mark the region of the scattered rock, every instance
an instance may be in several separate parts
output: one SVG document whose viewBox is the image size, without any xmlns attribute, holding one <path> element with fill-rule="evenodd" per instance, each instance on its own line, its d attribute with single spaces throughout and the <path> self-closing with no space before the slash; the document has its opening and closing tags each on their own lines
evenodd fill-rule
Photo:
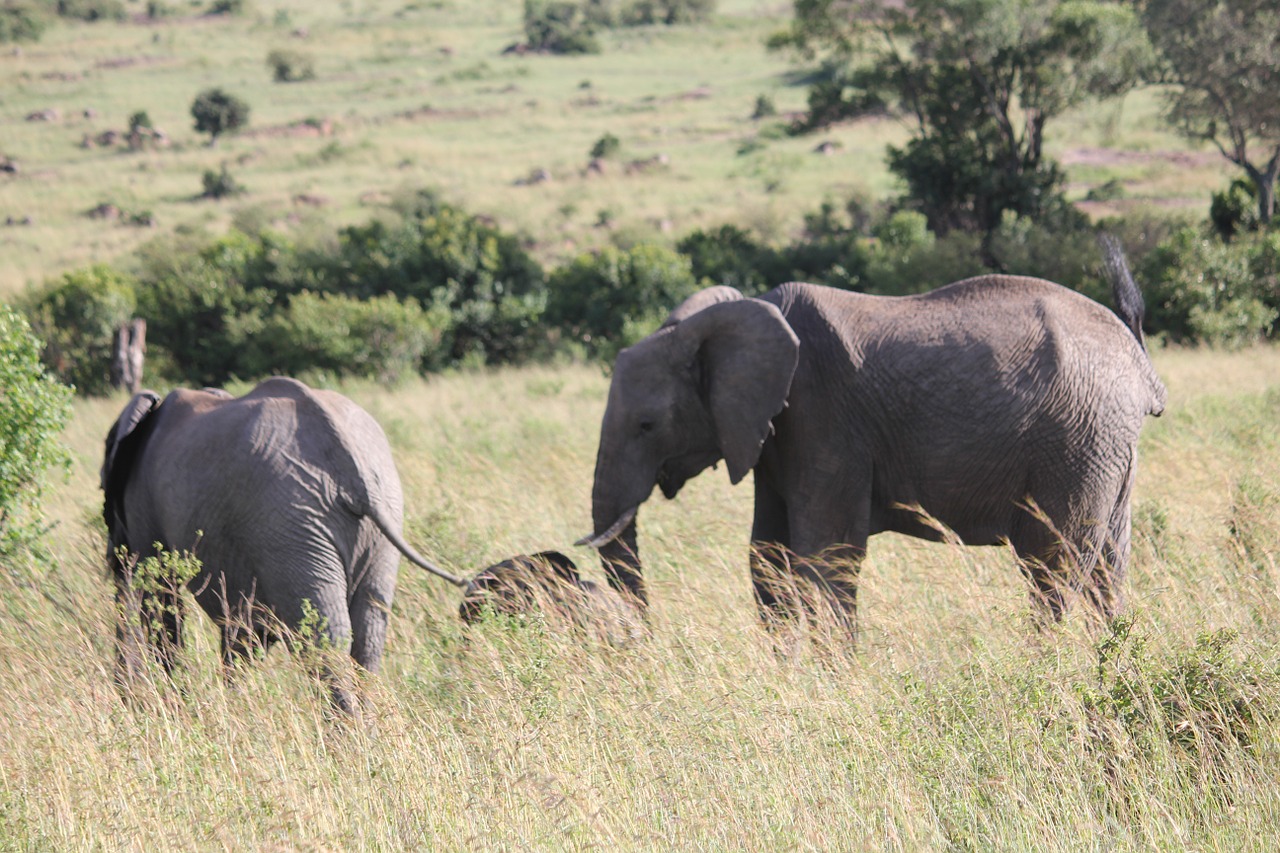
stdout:
<svg viewBox="0 0 1280 853">
<path fill-rule="evenodd" d="M 0 157 L 0 172 L 11 174 L 17 174 L 19 171 L 19 166 L 17 162 L 7 157 Z"/>
<path fill-rule="evenodd" d="M 663 152 L 652 157 L 643 159 L 630 161 L 625 167 L 625 173 L 629 175 L 646 173 L 669 165 L 669 156 Z"/>
<path fill-rule="evenodd" d="M 117 130 L 109 129 L 100 133 L 95 140 L 96 144 L 101 147 L 109 147 L 113 146 L 119 142 L 121 135 Z"/>
<path fill-rule="evenodd" d="M 96 118 L 98 114 L 96 109 L 90 108 L 85 108 L 82 113 L 82 117 L 87 120 L 91 120 Z"/>
<path fill-rule="evenodd" d="M 30 122 L 42 121 L 49 122 L 57 121 L 61 115 L 56 108 L 47 108 L 42 110 L 38 110 L 27 115 L 26 120 Z"/>
<path fill-rule="evenodd" d="M 5 224 L 7 226 L 31 226 L 34 222 L 32 217 L 28 215 L 16 218 L 11 216 L 6 217 Z"/>
<path fill-rule="evenodd" d="M 588 163 L 584 172 L 584 177 L 604 176 L 607 172 L 607 163 L 601 158 L 592 158 Z"/>
<path fill-rule="evenodd" d="M 534 185 L 549 182 L 553 179 L 550 171 L 544 168 L 536 168 L 530 172 L 528 176 L 515 181 L 515 186 L 521 186 Z"/>
<path fill-rule="evenodd" d="M 822 155 L 830 155 L 839 149 L 839 144 L 830 140 L 825 140 L 813 149 L 814 152 Z"/>
<path fill-rule="evenodd" d="M 299 193 L 292 196 L 292 202 L 296 205 L 315 207 L 321 207 L 329 203 L 329 199 L 323 196 L 304 193 Z"/>
<path fill-rule="evenodd" d="M 122 213 L 121 209 L 117 206 L 109 202 L 104 202 L 86 212 L 86 215 L 90 218 L 108 220 L 118 220 Z"/>
<path fill-rule="evenodd" d="M 307 39 L 309 36 L 309 29 L 306 27 L 297 27 L 291 33 L 291 37 L 299 39 Z"/>
</svg>

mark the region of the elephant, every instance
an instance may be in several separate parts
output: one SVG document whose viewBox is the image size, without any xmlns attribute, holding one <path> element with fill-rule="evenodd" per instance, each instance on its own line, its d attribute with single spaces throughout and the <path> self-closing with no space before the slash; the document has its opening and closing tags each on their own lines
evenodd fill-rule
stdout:
<svg viewBox="0 0 1280 853">
<path fill-rule="evenodd" d="M 1108 259 L 1116 313 L 1068 288 L 1037 278 L 995 274 L 974 277 L 916 296 L 878 296 L 791 281 L 752 299 L 725 285 L 703 289 L 675 309 L 657 331 L 617 355 L 602 421 L 591 497 L 594 533 L 578 542 L 598 548 L 609 582 L 643 604 L 648 602 L 637 543 L 637 510 L 657 486 L 671 500 L 689 479 L 723 459 L 733 485 L 754 471 L 754 504 L 749 563 L 758 612 L 766 624 L 790 625 L 801 612 L 832 617 L 839 635 L 855 638 L 857 571 L 871 535 L 889 530 L 927 540 L 1010 546 L 1030 582 L 1037 620 L 1061 619 L 1074 594 L 1083 592 L 1103 619 L 1121 610 L 1131 534 L 1130 499 L 1135 479 L 1139 431 L 1146 417 L 1162 414 L 1167 394 L 1148 357 L 1141 329 L 1143 300 L 1121 256 Z M 802 602 L 794 596 L 797 581 L 811 594 Z"/>
<path fill-rule="evenodd" d="M 466 585 L 458 616 L 468 625 L 480 623 L 489 612 L 505 615 L 524 615 L 541 611 L 546 615 L 557 617 L 616 646 L 623 646 L 644 635 L 644 619 L 635 602 L 580 576 L 578 568 L 572 559 L 558 551 L 544 551 L 529 555 L 517 555 L 490 566 L 479 573 Z"/>
<path fill-rule="evenodd" d="M 117 631 L 117 678 L 126 691 L 133 682 L 148 647 L 167 672 L 172 670 L 182 645 L 181 578 L 165 575 L 158 584 L 135 583 L 134 568 L 162 552 L 189 552 L 199 560 L 199 572 L 186 583 L 200 606 L 221 629 L 221 656 L 227 673 L 256 646 L 264 649 L 283 636 L 305 636 L 309 630 L 339 648 L 349 645 L 350 656 L 363 671 L 377 672 L 382 656 L 400 556 L 461 587 L 464 582 L 418 555 L 402 537 L 403 492 L 387 439 L 375 420 L 351 400 L 335 392 L 311 389 L 297 380 L 279 377 L 266 379 L 241 398 L 217 389 L 174 389 L 163 400 L 150 390 L 134 394 L 108 433 L 101 475 L 110 567 L 115 580 L 117 606 L 122 616 Z M 330 670 L 326 672 L 334 705 L 354 716 L 360 704 L 347 679 Z"/>
</svg>

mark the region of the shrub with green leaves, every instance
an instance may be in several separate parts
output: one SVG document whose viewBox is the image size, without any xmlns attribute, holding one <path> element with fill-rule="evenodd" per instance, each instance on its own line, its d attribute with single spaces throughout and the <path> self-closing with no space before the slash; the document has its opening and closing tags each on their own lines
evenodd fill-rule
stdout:
<svg viewBox="0 0 1280 853">
<path fill-rule="evenodd" d="M 1189 227 L 1173 234 L 1148 255 L 1141 267 L 1141 279 L 1146 283 L 1148 312 L 1154 327 L 1175 341 L 1208 343 L 1227 347 L 1244 345 L 1270 335 L 1279 314 L 1280 302 L 1276 285 L 1276 248 L 1268 234 L 1248 239 L 1239 237 L 1229 245 Z"/>
<path fill-rule="evenodd" d="M 346 295 L 303 293 L 293 296 L 285 310 L 272 313 L 247 343 L 246 375 L 259 376 L 275 373 L 297 376 L 318 371 L 333 375 L 368 377 L 388 385 L 418 372 L 426 364 L 439 367 L 439 348 L 449 318 L 441 309 L 426 311 L 413 299 L 401 300 L 391 294 L 362 301 Z"/>
<path fill-rule="evenodd" d="M 60 441 L 60 434 L 69 417 L 71 391 L 46 373 L 40 360 L 41 345 L 22 316 L 8 305 L 0 303 L 0 556 L 31 539 L 39 523 L 39 498 L 43 478 L 50 469 L 68 466 L 69 458 Z"/>
<path fill-rule="evenodd" d="M 88 22 L 94 22 L 103 20 L 122 21 L 128 16 L 124 3 L 119 0 L 57 0 L 54 7 L 59 16 Z"/>
<path fill-rule="evenodd" d="M 35 333 L 44 340 L 43 362 L 60 381 L 72 385 L 82 394 L 95 395 L 108 393 L 115 332 L 134 316 L 136 307 L 135 282 L 133 278 L 107 265 L 101 264 L 67 273 L 28 295 L 25 301 L 25 309 Z"/>
<path fill-rule="evenodd" d="M 564 0 L 524 0 L 524 30 L 528 49 L 557 54 L 592 54 L 600 52 L 600 45 L 595 34 L 597 24 L 582 5 Z"/>
<path fill-rule="evenodd" d="M 5 2 L 0 8 L 0 44 L 39 41 L 48 25 L 48 19 L 42 8 L 34 2 Z"/>
<path fill-rule="evenodd" d="M 647 333 L 671 310 L 698 289 L 689 259 L 666 248 L 650 244 L 641 244 L 627 251 L 608 247 L 595 254 L 584 254 L 552 273 L 548 285 L 547 322 L 559 328 L 572 340 L 582 343 L 591 352 L 607 357 L 642 333 Z M 648 325 L 643 331 L 635 324 L 644 320 Z M 624 341 L 623 330 L 630 332 Z"/>
<path fill-rule="evenodd" d="M 305 81 L 315 79 L 314 63 L 311 57 L 300 51 L 289 49 L 274 49 L 267 54 L 266 64 L 272 71 L 274 81 L 284 83 Z"/>
<path fill-rule="evenodd" d="M 249 119 L 250 107 L 244 100 L 217 87 L 201 91 L 193 101 L 190 111 L 195 121 L 194 129 L 198 132 L 210 133 L 212 145 L 221 134 L 233 131 L 247 124 Z"/>
<path fill-rule="evenodd" d="M 215 200 L 243 194 L 246 192 L 246 188 L 230 172 L 225 162 L 218 171 L 206 170 L 202 176 L 202 190 L 201 197 Z"/>
</svg>

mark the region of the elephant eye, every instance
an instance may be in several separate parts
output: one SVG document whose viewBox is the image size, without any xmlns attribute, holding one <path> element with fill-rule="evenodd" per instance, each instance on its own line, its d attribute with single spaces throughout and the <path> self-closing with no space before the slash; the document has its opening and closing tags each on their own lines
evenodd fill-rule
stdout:
<svg viewBox="0 0 1280 853">
<path fill-rule="evenodd" d="M 642 434 L 652 432 L 655 426 L 654 420 L 644 420 L 639 423 L 639 429 Z"/>
</svg>

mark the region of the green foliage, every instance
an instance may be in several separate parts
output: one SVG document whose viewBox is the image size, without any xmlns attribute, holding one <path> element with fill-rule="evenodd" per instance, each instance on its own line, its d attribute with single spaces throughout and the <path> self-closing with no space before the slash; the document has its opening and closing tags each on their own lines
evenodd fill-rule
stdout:
<svg viewBox="0 0 1280 853">
<path fill-rule="evenodd" d="M 48 25 L 48 20 L 41 6 L 34 2 L 22 2 L 18 0 L 6 0 L 0 7 L 0 44 L 39 41 Z"/>
<path fill-rule="evenodd" d="M 599 138 L 593 145 L 589 153 L 592 158 L 607 158 L 616 156 L 619 152 L 621 148 L 621 143 L 617 136 L 610 133 L 606 133 Z"/>
<path fill-rule="evenodd" d="M 451 361 L 479 357 L 491 363 L 517 361 L 529 356 L 539 346 L 538 322 L 546 296 L 545 276 L 539 264 L 525 251 L 519 239 L 457 209 L 427 200 L 425 206 L 396 227 L 377 220 L 364 226 L 353 226 L 340 231 L 338 248 L 326 272 L 326 289 L 363 298 L 388 293 L 446 310 L 452 319 L 445 344 Z"/>
<path fill-rule="evenodd" d="M 1062 172 L 1042 154 L 1045 127 L 1052 118 L 1092 97 L 1114 96 L 1133 86 L 1150 61 L 1150 49 L 1132 12 L 1121 5 L 1080 0 L 905 0 L 901 7 L 891 4 L 863 15 L 848 15 L 843 5 L 822 2 L 797 4 L 792 31 L 781 42 L 811 54 L 825 52 L 824 71 L 812 88 L 805 129 L 855 115 L 881 104 L 893 104 L 916 125 L 906 145 L 889 147 L 889 166 L 907 185 L 906 200 L 927 215 L 931 229 L 941 236 L 954 229 L 993 232 L 1006 210 L 1036 219 L 1061 204 Z M 865 66 L 847 67 L 861 45 L 871 58 Z"/>
<path fill-rule="evenodd" d="M 546 314 L 548 324 L 560 328 L 569 339 L 580 342 L 591 352 L 601 354 L 616 353 L 629 322 L 634 335 L 636 322 L 658 320 L 699 288 L 688 258 L 662 247 L 650 244 L 641 244 L 628 251 L 608 247 L 595 254 L 585 254 L 553 272 L 550 278 Z"/>
<path fill-rule="evenodd" d="M 449 318 L 441 308 L 428 312 L 412 299 L 402 301 L 390 293 L 364 301 L 345 295 L 303 292 L 291 298 L 286 309 L 272 313 L 248 342 L 244 375 L 259 376 L 275 373 L 296 376 L 319 372 L 337 376 L 357 376 L 370 378 L 391 385 L 428 367 L 438 368 L 439 346 Z"/>
<path fill-rule="evenodd" d="M 1211 785 L 1227 776 L 1233 763 L 1260 738 L 1261 727 L 1269 722 L 1277 675 L 1251 656 L 1237 656 L 1238 634 L 1229 628 L 1199 634 L 1193 646 L 1161 660 L 1147 650 L 1147 639 L 1136 631 L 1132 617 L 1113 621 L 1108 634 L 1096 643 L 1097 683 L 1077 687 L 1086 715 L 1088 745 L 1104 762 L 1111 780 L 1122 788 L 1133 783 L 1130 767 L 1172 748 L 1175 761 L 1188 773 Z"/>
<path fill-rule="evenodd" d="M 234 16 L 245 15 L 251 8 L 251 3 L 247 0 L 214 0 L 209 9 L 208 14 L 215 16 L 221 15 Z"/>
<path fill-rule="evenodd" d="M 44 364 L 60 381 L 73 386 L 82 394 L 97 395 L 108 393 L 115 332 L 133 317 L 136 306 L 135 283 L 132 278 L 108 266 L 101 264 L 70 272 L 27 295 L 26 310 L 36 334 L 45 341 L 42 357 Z"/>
<path fill-rule="evenodd" d="M 781 265 L 776 252 L 753 239 L 745 230 L 733 225 L 724 225 L 711 231 L 698 230 L 681 239 L 677 245 L 677 250 L 689 258 L 693 275 L 701 285 L 724 285 L 732 287 L 747 295 L 753 295 L 763 292 L 780 283 Z"/>
<path fill-rule="evenodd" d="M 523 24 L 528 48 L 537 51 L 559 54 L 590 54 L 599 53 L 601 48 L 595 34 L 597 26 L 582 5 L 566 0 L 525 0 Z"/>
<path fill-rule="evenodd" d="M 289 49 L 274 49 L 267 54 L 266 64 L 272 71 L 274 81 L 284 83 L 305 81 L 315 79 L 314 63 L 311 57 L 301 51 Z"/>
<path fill-rule="evenodd" d="M 648 25 L 657 24 L 672 25 L 705 22 L 712 16 L 716 7 L 716 0 L 635 0 L 625 5 L 621 13 L 622 24 L 631 25 Z"/>
<path fill-rule="evenodd" d="M 127 13 L 124 3 L 119 0 L 57 0 L 54 6 L 57 16 L 89 22 L 94 22 L 102 20 L 121 21 L 127 17 Z"/>
<path fill-rule="evenodd" d="M 1280 99 L 1273 97 L 1280 85 L 1280 13 L 1275 4 L 1256 0 L 1147 0 L 1139 5 L 1144 26 L 1163 60 L 1162 81 L 1178 84 L 1169 90 L 1165 117 L 1189 139 L 1212 142 L 1228 160 L 1244 171 L 1254 187 L 1258 222 L 1269 223 L 1275 212 L 1277 179 L 1280 175 Z"/>
<path fill-rule="evenodd" d="M 201 91 L 193 101 L 190 111 L 195 121 L 194 129 L 198 132 L 210 133 L 211 143 L 221 134 L 233 131 L 247 124 L 249 119 L 250 107 L 246 102 L 236 96 L 216 87 Z"/>
<path fill-rule="evenodd" d="M 1251 181 L 1237 177 L 1226 189 L 1212 194 L 1209 217 L 1215 231 L 1222 240 L 1228 241 L 1238 233 L 1258 230 L 1262 224 L 1258 215 L 1258 202 L 1256 185 Z"/>
<path fill-rule="evenodd" d="M 153 129 L 154 126 L 149 115 L 145 110 L 134 112 L 129 118 L 128 123 L 128 128 L 130 133 L 146 129 Z"/>
<path fill-rule="evenodd" d="M 1238 239 L 1229 245 L 1202 235 L 1195 229 L 1185 227 L 1158 246 L 1142 263 L 1142 279 L 1147 283 L 1148 312 L 1154 326 L 1175 341 L 1196 341 L 1231 347 L 1247 344 L 1270 334 L 1280 313 L 1280 294 L 1276 286 L 1276 241 L 1264 235 L 1251 240 Z"/>
<path fill-rule="evenodd" d="M 218 171 L 210 170 L 205 170 L 202 176 L 202 190 L 201 197 L 209 199 L 220 199 L 243 194 L 248 190 L 230 173 L 226 163 L 223 163 Z"/>
<path fill-rule="evenodd" d="M 58 439 L 70 415 L 70 391 L 45 372 L 40 360 L 40 343 L 21 315 L 7 305 L 0 303 L 0 557 L 10 554 L 18 546 L 30 541 L 37 531 L 40 518 L 39 501 L 42 482 L 48 470 L 68 467 L 70 458 Z"/>
</svg>

